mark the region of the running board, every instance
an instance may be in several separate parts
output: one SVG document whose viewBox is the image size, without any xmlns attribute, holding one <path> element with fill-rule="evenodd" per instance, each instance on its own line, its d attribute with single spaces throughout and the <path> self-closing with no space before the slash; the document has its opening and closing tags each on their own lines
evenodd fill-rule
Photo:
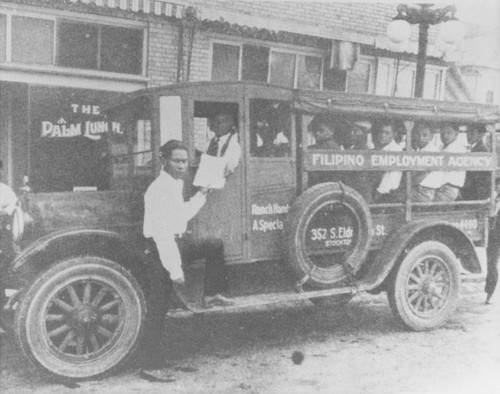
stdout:
<svg viewBox="0 0 500 394">
<path fill-rule="evenodd" d="M 226 306 L 222 306 L 214 305 L 209 307 L 205 307 L 200 303 L 185 303 L 188 310 L 196 314 L 204 314 L 223 311 L 233 311 L 246 309 L 264 305 L 278 304 L 279 303 L 325 297 L 346 294 L 356 294 L 357 290 L 355 287 L 343 287 L 341 288 L 337 288 L 322 290 L 298 292 L 293 290 L 276 293 L 269 293 L 237 297 L 233 297 L 230 299 L 236 303 L 234 305 Z"/>
</svg>

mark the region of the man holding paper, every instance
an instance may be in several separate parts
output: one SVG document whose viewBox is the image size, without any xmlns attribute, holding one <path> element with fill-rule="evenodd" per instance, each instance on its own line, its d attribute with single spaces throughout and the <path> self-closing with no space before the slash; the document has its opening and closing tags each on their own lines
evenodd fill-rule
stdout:
<svg viewBox="0 0 500 394">
<path fill-rule="evenodd" d="M 193 239 L 186 234 L 187 224 L 199 211 L 205 203 L 208 189 L 203 187 L 189 201 L 184 201 L 183 194 L 184 178 L 188 164 L 188 155 L 186 146 L 182 142 L 175 140 L 170 140 L 160 148 L 162 167 L 161 173 L 149 187 L 144 198 L 145 205 L 144 224 L 143 232 L 146 238 L 152 237 L 156 244 L 163 267 L 169 272 L 172 281 L 179 284 L 184 284 L 184 274 L 182 268 L 182 261 L 190 261 L 200 258 L 206 259 L 205 288 L 205 304 L 230 305 L 234 303 L 220 294 L 227 290 L 227 280 L 223 246 L 222 240 L 216 239 Z"/>
<path fill-rule="evenodd" d="M 199 187 L 206 187 L 212 189 L 222 189 L 225 185 L 225 180 L 228 175 L 232 174 L 238 165 L 241 155 L 241 148 L 238 142 L 238 137 L 235 127 L 234 114 L 228 110 L 219 112 L 211 118 L 210 126 L 215 135 L 210 141 L 208 148 L 205 154 L 201 155 L 200 161 L 196 175 L 192 185 Z"/>
<path fill-rule="evenodd" d="M 234 172 L 234 171 L 238 165 L 241 155 L 241 148 L 238 142 L 238 137 L 235 127 L 234 114 L 231 112 L 225 112 L 221 111 L 214 116 L 211 120 L 211 128 L 215 135 L 210 142 L 206 154 L 212 156 L 225 158 L 226 163 L 225 174 L 226 176 Z"/>
</svg>

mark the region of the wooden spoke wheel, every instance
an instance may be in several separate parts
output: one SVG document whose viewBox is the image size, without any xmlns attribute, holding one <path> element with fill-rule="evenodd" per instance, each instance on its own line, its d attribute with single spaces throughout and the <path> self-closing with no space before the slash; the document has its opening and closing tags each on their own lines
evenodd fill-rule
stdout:
<svg viewBox="0 0 500 394">
<path fill-rule="evenodd" d="M 109 372 L 130 358 L 135 349 L 142 334 L 146 309 L 142 291 L 134 278 L 124 269 L 114 262 L 96 257 L 78 257 L 55 264 L 36 280 L 28 290 L 22 300 L 17 314 L 16 323 L 18 341 L 25 355 L 35 364 L 51 374 L 61 378 L 80 379 L 92 378 Z"/>
<path fill-rule="evenodd" d="M 458 263 L 452 251 L 444 244 L 434 241 L 426 241 L 414 247 L 403 260 L 396 273 L 388 293 L 389 303 L 394 314 L 405 326 L 416 331 L 432 329 L 442 325 L 454 312 L 458 298 L 460 281 L 459 276 Z"/>
</svg>

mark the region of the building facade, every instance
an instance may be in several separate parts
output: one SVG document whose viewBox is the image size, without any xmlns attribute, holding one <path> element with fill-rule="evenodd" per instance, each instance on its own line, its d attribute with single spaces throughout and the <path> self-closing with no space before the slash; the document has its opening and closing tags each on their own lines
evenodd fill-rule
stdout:
<svg viewBox="0 0 500 394">
<path fill-rule="evenodd" d="M 4 163 L 6 181 L 16 188 L 22 185 L 24 176 L 28 175 L 40 191 L 72 190 L 70 179 L 88 177 L 100 172 L 100 161 L 104 160 L 103 141 L 114 133 L 119 140 L 121 125 L 105 123 L 99 109 L 116 93 L 180 82 L 211 80 L 241 80 L 267 82 L 274 85 L 306 89 L 336 90 L 360 93 L 410 97 L 414 89 L 416 56 L 412 53 L 397 54 L 388 50 L 385 41 L 386 27 L 396 13 L 395 4 L 355 3 L 270 2 L 199 0 L 171 2 L 157 0 L 0 0 L 0 155 Z M 446 97 L 447 64 L 434 55 L 432 45 L 436 27 L 431 27 L 429 56 L 423 97 L 440 100 Z M 113 145 L 113 156 L 147 151 L 150 141 L 149 124 L 144 124 L 141 132 L 133 138 Z M 123 171 L 137 171 L 134 165 L 143 160 L 135 156 L 133 164 L 123 162 Z M 99 189 L 110 188 L 105 178 L 95 181 Z M 415 46 L 417 32 L 413 31 L 412 39 Z"/>
</svg>

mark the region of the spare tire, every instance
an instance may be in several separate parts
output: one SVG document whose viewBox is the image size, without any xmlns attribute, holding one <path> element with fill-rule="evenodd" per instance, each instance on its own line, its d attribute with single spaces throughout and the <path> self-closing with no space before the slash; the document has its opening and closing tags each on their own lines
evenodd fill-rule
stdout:
<svg viewBox="0 0 500 394">
<path fill-rule="evenodd" d="M 285 230 L 285 239 L 287 250 L 288 263 L 299 283 L 306 283 L 315 288 L 329 288 L 346 283 L 349 276 L 356 273 L 367 255 L 372 236 L 372 221 L 368 205 L 362 197 L 355 190 L 340 183 L 322 183 L 307 189 L 293 204 L 288 214 Z"/>
</svg>

